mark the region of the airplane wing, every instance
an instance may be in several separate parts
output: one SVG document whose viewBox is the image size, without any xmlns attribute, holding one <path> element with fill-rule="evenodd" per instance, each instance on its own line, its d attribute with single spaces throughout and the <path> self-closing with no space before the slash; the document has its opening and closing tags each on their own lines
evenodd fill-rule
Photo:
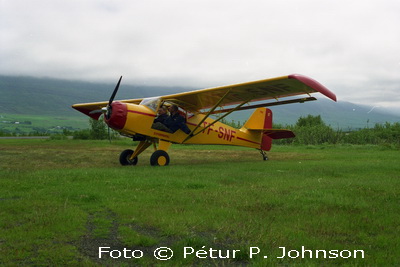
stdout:
<svg viewBox="0 0 400 267">
<path fill-rule="evenodd" d="M 214 109 L 209 114 L 231 111 L 234 109 L 222 110 L 219 111 L 214 108 L 235 105 L 241 105 L 251 102 L 266 100 L 275 100 L 268 103 L 254 106 L 242 107 L 240 109 L 245 109 L 264 106 L 268 106 L 286 104 L 316 100 L 312 97 L 288 100 L 280 100 L 280 98 L 301 95 L 308 95 L 311 93 L 319 92 L 336 102 L 336 95 L 316 81 L 308 77 L 296 73 L 291 75 L 244 83 L 186 92 L 182 93 L 160 96 L 162 100 L 176 104 L 189 111 L 196 112 L 207 109 Z M 91 103 L 76 104 L 71 107 L 97 120 L 101 114 L 92 112 L 108 105 L 108 101 Z M 140 99 L 118 100 L 121 102 L 138 104 L 144 99 Z"/>
<path fill-rule="evenodd" d="M 174 103 L 192 111 L 197 111 L 212 108 L 218 103 L 219 107 L 234 105 L 256 101 L 269 100 L 275 100 L 282 104 L 286 104 L 296 102 L 302 102 L 310 100 L 315 100 L 315 98 L 303 98 L 296 101 L 279 101 L 280 98 L 319 92 L 336 102 L 336 95 L 316 81 L 308 77 L 297 74 L 292 75 L 238 84 L 200 90 L 164 96 L 160 97 L 164 100 Z M 272 102 L 275 105 L 280 103 Z"/>
</svg>

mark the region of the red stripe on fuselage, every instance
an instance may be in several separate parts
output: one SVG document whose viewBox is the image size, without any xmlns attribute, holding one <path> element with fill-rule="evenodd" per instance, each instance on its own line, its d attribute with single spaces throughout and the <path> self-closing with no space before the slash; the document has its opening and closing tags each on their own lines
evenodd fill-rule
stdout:
<svg viewBox="0 0 400 267">
<path fill-rule="evenodd" d="M 127 110 L 127 112 L 139 114 L 148 116 L 155 117 L 155 115 L 153 114 L 146 113 L 137 111 L 129 110 Z"/>
<path fill-rule="evenodd" d="M 237 137 L 237 139 L 248 142 L 259 145 L 260 143 L 259 142 L 255 142 L 250 140 L 239 137 Z"/>
</svg>

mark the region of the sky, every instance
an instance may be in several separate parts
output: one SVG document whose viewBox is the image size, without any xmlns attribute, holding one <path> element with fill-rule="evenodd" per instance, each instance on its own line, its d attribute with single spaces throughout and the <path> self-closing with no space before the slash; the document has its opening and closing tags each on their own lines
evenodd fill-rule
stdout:
<svg viewBox="0 0 400 267">
<path fill-rule="evenodd" d="M 0 75 L 18 75 L 116 83 L 120 75 L 124 76 L 123 83 L 142 85 L 165 85 L 200 89 L 299 73 L 315 79 L 335 93 L 339 100 L 382 107 L 400 108 L 400 1 L 395 0 L 177 0 L 36 0 L 0 0 Z"/>
</svg>

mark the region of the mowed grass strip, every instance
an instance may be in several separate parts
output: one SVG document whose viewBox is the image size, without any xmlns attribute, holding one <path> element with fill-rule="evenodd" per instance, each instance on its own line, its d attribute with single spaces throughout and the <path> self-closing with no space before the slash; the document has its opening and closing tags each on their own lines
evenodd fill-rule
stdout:
<svg viewBox="0 0 400 267">
<path fill-rule="evenodd" d="M 137 166 L 121 167 L 118 162 L 119 152 L 133 145 L 126 141 L 112 142 L 64 140 L 2 140 L 0 144 L 0 228 L 0 265 L 32 264 L 37 265 L 155 264 L 159 263 L 152 255 L 153 249 L 166 245 L 175 251 L 174 257 L 166 263 L 173 265 L 207 264 L 211 265 L 242 264 L 265 265 L 269 264 L 330 265 L 368 266 L 375 265 L 398 265 L 400 207 L 399 187 L 400 182 L 399 151 L 375 146 L 275 146 L 269 154 L 270 161 L 263 161 L 257 150 L 220 146 L 172 146 L 169 152 L 171 159 L 170 167 L 149 167 L 150 149 L 141 155 Z M 364 250 L 366 257 L 329 259 L 319 258 L 280 258 L 282 249 L 301 251 L 302 246 L 309 250 Z M 183 258 L 183 249 L 186 245 L 196 250 L 213 248 L 222 251 L 240 249 L 235 258 L 221 259 L 199 259 L 193 255 Z M 108 256 L 99 259 L 98 250 L 101 245 L 121 250 L 125 248 L 142 250 L 145 256 L 140 259 L 114 259 Z M 249 247 L 258 247 L 262 252 L 250 259 Z"/>
</svg>

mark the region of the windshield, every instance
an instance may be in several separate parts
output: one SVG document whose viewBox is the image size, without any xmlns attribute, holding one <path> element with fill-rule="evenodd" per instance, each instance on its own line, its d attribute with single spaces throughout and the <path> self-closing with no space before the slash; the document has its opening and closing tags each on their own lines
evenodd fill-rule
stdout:
<svg viewBox="0 0 400 267">
<path fill-rule="evenodd" d="M 150 98 L 144 98 L 140 103 L 140 105 L 143 105 L 148 107 L 154 111 L 156 111 L 161 101 L 162 100 L 158 97 L 152 97 Z"/>
</svg>

